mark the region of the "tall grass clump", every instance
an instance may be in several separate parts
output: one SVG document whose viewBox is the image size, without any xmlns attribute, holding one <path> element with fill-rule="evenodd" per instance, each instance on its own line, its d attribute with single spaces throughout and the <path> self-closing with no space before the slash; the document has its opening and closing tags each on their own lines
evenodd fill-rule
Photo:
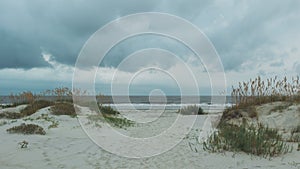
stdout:
<svg viewBox="0 0 300 169">
<path fill-rule="evenodd" d="M 12 107 L 17 106 L 23 104 L 30 104 L 34 102 L 38 96 L 39 95 L 36 95 L 29 91 L 24 91 L 26 92 L 23 92 L 16 94 L 11 93 L 8 98 L 9 98 L 10 101 L 12 105 L 11 105 Z"/>
<path fill-rule="evenodd" d="M 266 157 L 264 158 L 278 156 L 292 151 L 292 146 L 288 145 L 282 140 L 282 136 L 275 129 L 271 129 L 262 125 L 256 127 L 252 125 L 248 125 L 245 120 L 241 126 L 237 126 L 228 124 L 224 124 L 220 126 L 219 130 L 213 133 L 207 140 L 203 145 L 204 150 L 212 152 L 216 152 L 229 151 L 237 152 L 241 151 L 249 154 Z"/>
<path fill-rule="evenodd" d="M 236 87 L 232 87 L 232 92 L 231 94 L 233 103 L 234 103 L 236 108 L 243 107 L 251 105 L 258 105 L 271 102 L 278 101 L 285 101 L 300 102 L 300 90 L 299 75 L 295 79 L 294 77 L 290 80 L 287 79 L 287 77 L 283 77 L 283 79 L 279 79 L 276 75 L 274 78 L 270 78 L 266 80 L 262 80 L 260 76 L 259 76 L 253 80 L 251 79 L 248 81 L 238 83 L 240 84 Z"/>
<path fill-rule="evenodd" d="M 205 114 L 202 108 L 196 105 L 191 105 L 184 107 L 178 110 L 178 114 L 179 113 L 183 115 L 201 115 Z"/>
</svg>

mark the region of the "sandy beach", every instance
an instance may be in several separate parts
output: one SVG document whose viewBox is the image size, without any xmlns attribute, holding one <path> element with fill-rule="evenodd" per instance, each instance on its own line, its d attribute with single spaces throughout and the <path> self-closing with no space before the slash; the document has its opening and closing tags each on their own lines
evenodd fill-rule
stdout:
<svg viewBox="0 0 300 169">
<path fill-rule="evenodd" d="M 152 157 L 144 158 L 128 158 L 119 156 L 106 151 L 94 143 L 87 135 L 82 128 L 77 118 L 72 118 L 68 116 L 54 116 L 49 113 L 49 108 L 47 107 L 26 118 L 16 120 L 0 119 L 0 129 L 1 145 L 0 160 L 1 168 L 6 169 L 20 169 L 61 168 L 81 168 L 93 169 L 102 168 L 110 169 L 115 168 L 196 168 L 211 169 L 228 168 L 237 169 L 244 168 L 287 169 L 287 168 L 296 169 L 300 169 L 300 152 L 295 150 L 298 149 L 294 143 L 294 152 L 269 159 L 248 155 L 244 153 L 234 153 L 230 152 L 218 153 L 208 153 L 202 149 L 202 145 L 198 143 L 198 138 L 203 128 L 204 123 L 209 115 L 200 115 L 202 116 L 192 115 L 186 116 L 186 118 L 197 118 L 195 125 L 191 128 L 191 132 L 177 145 L 169 151 Z M 151 127 L 146 126 L 141 129 L 135 126 L 124 129 L 117 129 L 121 132 L 137 137 L 149 137 L 149 135 L 155 135 L 170 124 L 162 123 L 157 123 Z M 6 129 L 22 123 L 31 123 L 41 125 L 45 130 L 47 135 L 33 135 L 11 134 L 7 133 Z M 154 111 L 145 111 L 138 115 L 129 110 L 122 111 L 123 115 L 133 118 L 135 117 L 143 117 L 143 120 L 151 120 L 159 114 L 158 110 Z M 47 128 L 51 124 L 43 119 L 35 120 L 26 120 L 26 119 L 35 119 L 43 114 L 46 114 L 59 122 L 58 128 Z M 160 118 L 171 121 L 171 123 L 178 114 L 173 110 L 167 110 Z M 22 148 L 17 144 L 25 139 L 29 143 L 27 148 Z M 106 127 L 97 127 L 97 131 L 101 133 L 107 133 Z M 15 108 L 10 108 L 10 111 L 18 112 L 23 106 Z M 81 108 L 86 113 L 92 113 L 88 108 Z M 5 109 L 2 109 L 0 113 L 4 113 Z M 112 141 L 111 144 L 117 144 Z"/>
</svg>

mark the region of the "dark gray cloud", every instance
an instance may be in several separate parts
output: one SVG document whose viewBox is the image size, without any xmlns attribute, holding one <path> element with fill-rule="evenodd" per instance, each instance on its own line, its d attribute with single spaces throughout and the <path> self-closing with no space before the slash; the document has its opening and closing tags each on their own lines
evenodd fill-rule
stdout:
<svg viewBox="0 0 300 169">
<path fill-rule="evenodd" d="M 67 64 L 74 64 L 77 56 L 81 48 L 90 35 L 109 21 L 121 16 L 137 12 L 151 11 L 159 1 L 149 1 L 129 0 L 125 1 L 109 0 L 103 0 L 99 1 L 95 0 L 87 1 L 78 0 L 70 1 L 62 1 L 56 0 L 40 1 L 36 0 L 28 1 L 4 0 L 0 2 L 0 40 L 0 55 L 1 59 L 0 68 L 27 68 L 38 67 L 48 65 L 43 60 L 41 56 L 42 51 L 50 53 L 55 57 L 56 61 Z"/>
<path fill-rule="evenodd" d="M 1 56 L 0 68 L 28 68 L 49 66 L 40 55 L 43 52 L 51 53 L 57 62 L 73 65 L 81 48 L 92 33 L 108 22 L 118 17 L 138 12 L 147 12 L 151 11 L 162 12 L 166 12 L 183 17 L 195 24 L 207 34 L 216 48 L 221 57 L 223 63 L 226 70 L 238 70 L 242 69 L 241 65 L 250 60 L 258 60 L 262 57 L 266 60 L 271 60 L 277 55 L 271 50 L 274 45 L 284 43 L 281 39 L 285 38 L 287 45 L 289 42 L 289 38 L 300 30 L 300 1 L 296 0 L 269 0 L 263 1 L 255 0 L 251 1 L 221 0 L 205 0 L 201 1 L 197 0 L 184 1 L 178 0 L 151 0 L 147 1 L 135 0 L 117 1 L 119 0 L 93 0 L 89 1 L 77 0 L 70 1 L 52 0 L 41 1 L 37 0 L 26 1 L 8 0 L 1 0 L 0 5 L 0 45 Z M 119 47 L 110 59 L 105 61 L 102 65 L 109 66 L 116 66 L 125 56 L 142 47 L 152 47 L 159 46 L 168 49 L 172 46 L 161 45 L 154 40 L 146 40 L 144 46 L 140 45 L 135 46 L 129 44 Z M 280 63 L 275 64 L 280 66 Z"/>
</svg>

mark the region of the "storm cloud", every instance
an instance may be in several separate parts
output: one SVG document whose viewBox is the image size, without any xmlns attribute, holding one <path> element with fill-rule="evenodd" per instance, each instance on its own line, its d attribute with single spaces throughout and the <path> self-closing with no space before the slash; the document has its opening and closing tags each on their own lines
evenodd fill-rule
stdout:
<svg viewBox="0 0 300 169">
<path fill-rule="evenodd" d="M 128 1 L 104 0 L 99 1 L 95 0 L 87 2 L 82 0 L 66 1 L 55 0 L 45 1 L 34 0 L 30 1 L 4 0 L 0 2 L 0 37 L 1 41 L 0 46 L 1 56 L 0 68 L 30 68 L 47 66 L 42 57 L 42 52 L 46 52 L 50 53 L 54 56 L 56 61 L 66 64 L 74 64 L 77 56 L 81 48 L 85 42 L 95 31 L 108 22 L 120 16 L 138 12 L 151 11 L 157 5 L 158 1 L 149 1 L 127 0 Z"/>
<path fill-rule="evenodd" d="M 226 71 L 239 71 L 245 68 L 245 64 L 251 67 L 256 66 L 249 63 L 259 64 L 255 61 L 263 62 L 272 60 L 282 54 L 274 51 L 274 48 L 282 47 L 283 52 L 289 52 L 299 48 L 299 40 L 300 36 L 298 30 L 300 30 L 300 1 L 296 0 L 289 0 L 285 1 L 277 0 L 269 0 L 263 1 L 255 0 L 251 1 L 223 0 L 205 0 L 201 1 L 197 0 L 184 1 L 176 0 L 153 0 L 149 1 L 131 0 L 122 1 L 112 0 L 93 0 L 89 1 L 77 0 L 72 1 L 48 0 L 44 1 L 34 0 L 29 1 L 3 0 L 0 3 L 0 54 L 1 60 L 0 65 L 0 69 L 7 68 L 17 68 L 28 69 L 38 67 L 47 67 L 51 66 L 42 58 L 42 53 L 50 53 L 58 63 L 70 65 L 74 65 L 79 52 L 86 41 L 94 32 L 110 21 L 122 16 L 139 12 L 165 12 L 183 17 L 197 26 L 205 33 L 215 46 L 220 56 Z M 158 42 L 154 39 L 150 40 L 146 38 L 137 41 L 138 46 L 131 43 L 124 44 L 119 47 L 111 54 L 110 59 L 106 59 L 102 66 L 115 67 L 129 54 L 144 47 L 159 47 L 172 50 L 170 46 Z M 277 62 L 269 62 L 274 66 L 280 66 L 285 64 Z M 142 41 L 145 45 L 139 45 Z M 191 55 L 186 52 L 185 56 Z"/>
</svg>

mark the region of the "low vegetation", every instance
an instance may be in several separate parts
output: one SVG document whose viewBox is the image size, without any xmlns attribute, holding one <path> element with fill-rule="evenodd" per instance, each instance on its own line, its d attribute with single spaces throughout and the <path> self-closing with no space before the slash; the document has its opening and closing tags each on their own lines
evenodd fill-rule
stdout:
<svg viewBox="0 0 300 169">
<path fill-rule="evenodd" d="M 38 100 L 29 104 L 23 109 L 19 112 L 21 113 L 15 112 L 4 112 L 0 114 L 0 119 L 4 118 L 9 119 L 19 119 L 24 117 L 29 116 L 35 113 L 39 110 L 46 107 L 54 105 L 54 102 L 43 100 Z"/>
<path fill-rule="evenodd" d="M 76 117 L 76 112 L 74 107 L 72 103 L 64 102 L 60 103 L 55 103 L 50 109 L 51 113 L 54 115 L 68 115 L 72 117 Z"/>
<path fill-rule="evenodd" d="M 299 77 L 293 78 L 289 81 L 285 76 L 282 80 L 277 77 L 268 79 L 264 82 L 259 76 L 253 80 L 246 82 L 240 82 L 238 87 L 232 87 L 232 98 L 233 106 L 224 110 L 220 123 L 217 129 L 207 140 L 203 145 L 204 150 L 212 152 L 232 151 L 237 152 L 241 151 L 250 154 L 266 157 L 272 157 L 287 153 L 292 151 L 292 146 L 287 143 L 279 133 L 277 129 L 272 129 L 260 124 L 247 123 L 249 120 L 253 122 L 252 118 L 257 121 L 258 115 L 256 108 L 259 105 L 279 101 L 285 103 L 274 107 L 269 112 L 282 112 L 295 103 L 300 103 L 300 88 Z M 299 142 L 299 135 L 300 128 L 298 127 L 292 131 L 290 141 Z M 231 123 L 235 119 L 239 119 L 242 123 Z"/>
<path fill-rule="evenodd" d="M 22 110 L 20 111 L 22 112 L 20 112 L 23 117 L 29 116 L 33 114 L 37 111 L 43 108 L 54 105 L 54 102 L 50 101 L 42 100 L 37 100 L 30 104 Z"/>
<path fill-rule="evenodd" d="M 88 117 L 89 123 L 95 123 L 93 124 L 97 127 L 101 127 L 102 126 L 98 123 L 103 122 L 101 123 L 105 122 L 108 123 L 113 126 L 116 127 L 120 128 L 124 128 L 134 126 L 135 123 L 132 121 L 125 118 L 118 117 L 113 115 L 97 114 L 99 115 L 89 115 Z"/>
<path fill-rule="evenodd" d="M 291 136 L 289 140 L 291 142 L 299 142 L 300 145 L 300 126 L 299 124 L 296 128 L 292 129 L 291 134 Z"/>
<path fill-rule="evenodd" d="M 0 113 L 0 119 L 6 118 L 7 119 L 18 119 L 23 117 L 21 113 L 13 112 L 2 112 L 4 113 Z"/>
<path fill-rule="evenodd" d="M 99 108 L 100 112 L 107 115 L 116 115 L 121 114 L 119 112 L 115 110 L 110 106 L 104 106 L 100 105 Z"/>
<path fill-rule="evenodd" d="M 221 121 L 224 122 L 231 119 L 246 118 L 257 118 L 258 114 L 255 107 L 253 106 L 248 106 L 250 107 L 245 107 L 238 109 L 232 108 L 228 108 L 223 111 L 223 115 L 222 116 Z"/>
<path fill-rule="evenodd" d="M 88 121 L 89 119 L 90 123 L 95 123 L 93 124 L 97 127 L 101 127 L 102 126 L 98 123 L 101 122 L 106 122 L 115 127 L 122 128 L 124 128 L 132 126 L 135 124 L 134 122 L 125 118 L 119 117 L 117 116 L 121 113 L 111 108 L 113 107 L 108 106 L 104 106 L 100 105 L 99 108 L 101 112 L 101 113 L 94 115 L 89 115 L 88 117 Z"/>
<path fill-rule="evenodd" d="M 204 150 L 212 152 L 232 151 L 235 152 L 241 151 L 246 153 L 265 157 L 272 157 L 287 153 L 292 151 L 292 146 L 288 145 L 282 140 L 282 136 L 275 129 L 271 129 L 262 125 L 256 127 L 252 125 L 248 125 L 245 121 L 241 126 L 237 126 L 228 124 L 224 124 L 220 126 L 218 131 L 214 132 L 207 140 L 203 145 Z"/>
<path fill-rule="evenodd" d="M 57 128 L 59 124 L 59 123 L 55 118 L 50 116 L 47 114 L 41 114 L 41 115 L 35 118 L 27 117 L 29 118 L 25 118 L 22 120 L 26 121 L 30 121 L 41 120 L 46 121 L 50 123 L 51 123 L 48 127 L 48 129 L 53 128 Z"/>
<path fill-rule="evenodd" d="M 201 115 L 205 114 L 202 108 L 196 105 L 191 105 L 184 107 L 178 110 L 178 114 L 179 113 L 183 115 Z"/>
<path fill-rule="evenodd" d="M 27 134 L 33 134 L 44 135 L 46 134 L 45 130 L 41 127 L 35 124 L 28 124 L 22 123 L 21 125 L 12 127 L 12 128 L 7 129 L 7 132 L 10 133 Z"/>
</svg>

